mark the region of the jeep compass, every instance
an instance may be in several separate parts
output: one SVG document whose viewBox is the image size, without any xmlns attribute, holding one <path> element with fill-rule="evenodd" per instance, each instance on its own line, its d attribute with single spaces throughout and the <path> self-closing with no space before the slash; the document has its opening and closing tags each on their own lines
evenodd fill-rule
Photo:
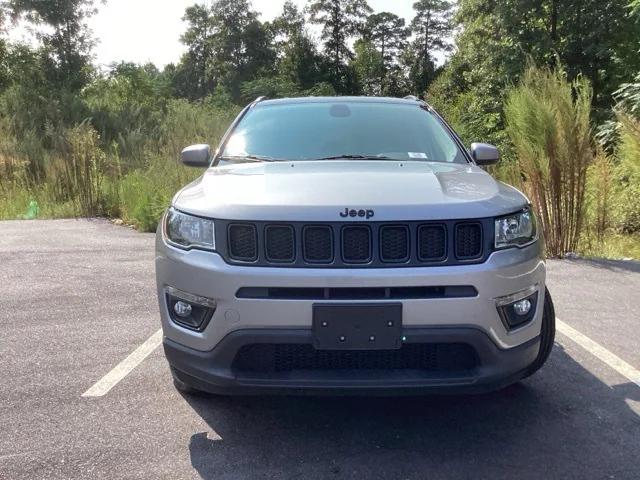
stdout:
<svg viewBox="0 0 640 480">
<path fill-rule="evenodd" d="M 165 351 L 176 387 L 182 392 L 204 391 L 222 394 L 293 393 L 382 394 L 476 392 L 498 389 L 535 373 L 547 360 L 554 342 L 555 318 L 551 298 L 546 288 L 542 240 L 529 200 L 518 190 L 496 180 L 482 168 L 500 160 L 496 147 L 478 142 L 466 148 L 451 127 L 426 103 L 415 98 L 317 97 L 273 100 L 260 98 L 242 110 L 215 150 L 204 144 L 184 148 L 181 159 L 187 165 L 206 168 L 202 176 L 176 194 L 158 229 L 156 245 L 156 275 Z"/>
</svg>

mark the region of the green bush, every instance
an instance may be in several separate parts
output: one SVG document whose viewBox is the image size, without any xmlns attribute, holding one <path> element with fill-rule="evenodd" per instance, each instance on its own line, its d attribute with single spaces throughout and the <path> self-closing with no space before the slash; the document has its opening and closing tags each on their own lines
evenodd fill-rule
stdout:
<svg viewBox="0 0 640 480">
<path fill-rule="evenodd" d="M 177 190 L 197 177 L 202 171 L 195 169 L 190 169 L 179 164 L 174 160 L 158 158 L 153 161 L 151 166 L 144 170 L 136 170 L 124 176 L 119 183 L 120 207 L 121 216 L 125 222 L 132 224 L 142 231 L 155 231 L 158 221 L 164 210 L 168 207 L 173 196 Z"/>
<path fill-rule="evenodd" d="M 620 141 L 616 153 L 619 162 L 615 169 L 616 184 L 615 189 L 615 202 L 614 207 L 618 229 L 625 233 L 640 233 L 640 120 L 636 120 L 629 115 L 619 114 L 620 130 Z"/>
</svg>

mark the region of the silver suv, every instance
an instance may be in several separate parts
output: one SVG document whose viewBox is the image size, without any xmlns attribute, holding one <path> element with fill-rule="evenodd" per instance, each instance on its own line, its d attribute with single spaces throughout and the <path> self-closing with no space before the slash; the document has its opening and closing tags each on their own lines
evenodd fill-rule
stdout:
<svg viewBox="0 0 640 480">
<path fill-rule="evenodd" d="M 428 104 L 414 98 L 338 98 L 257 99 L 239 114 L 213 153 L 206 144 L 185 148 L 181 158 L 186 165 L 208 167 L 204 175 L 177 193 L 158 230 L 156 260 L 157 285 L 166 354 L 178 390 L 231 394 L 297 392 L 326 393 L 382 393 L 477 392 L 500 388 L 534 373 L 548 359 L 555 335 L 555 317 L 551 297 L 546 289 L 542 241 L 528 199 L 516 189 L 495 180 L 480 167 L 499 161 L 497 148 L 475 142 L 468 151 L 451 128 Z"/>
</svg>

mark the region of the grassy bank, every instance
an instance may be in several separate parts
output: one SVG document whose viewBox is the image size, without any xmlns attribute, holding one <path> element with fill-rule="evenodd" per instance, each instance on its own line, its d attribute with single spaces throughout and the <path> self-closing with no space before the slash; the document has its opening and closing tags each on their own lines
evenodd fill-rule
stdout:
<svg viewBox="0 0 640 480">
<path fill-rule="evenodd" d="M 55 148 L 44 147 L 42 142 L 18 146 L 13 142 L 6 141 L 10 136 L 10 129 L 5 127 L 5 142 L 0 141 L 0 219 L 85 217 L 94 216 L 119 218 L 143 231 L 154 231 L 160 215 L 178 189 L 196 178 L 202 171 L 185 167 L 179 161 L 179 153 L 184 146 L 194 143 L 217 144 L 239 109 L 234 106 L 222 107 L 211 102 L 193 103 L 181 100 L 168 102 L 161 120 L 143 136 L 140 131 L 131 130 L 119 135 L 109 135 L 105 128 L 101 134 L 88 120 L 73 127 L 55 132 Z M 34 169 L 33 165 L 43 165 L 42 169 Z M 4 128 L 0 122 L 0 135 Z"/>
</svg>

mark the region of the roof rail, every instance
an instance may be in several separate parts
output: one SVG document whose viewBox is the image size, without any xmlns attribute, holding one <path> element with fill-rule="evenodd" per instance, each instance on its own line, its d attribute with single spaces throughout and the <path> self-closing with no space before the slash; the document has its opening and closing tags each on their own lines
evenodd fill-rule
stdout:
<svg viewBox="0 0 640 480">
<path fill-rule="evenodd" d="M 246 107 L 248 108 L 252 108 L 259 103 L 263 101 L 268 99 L 268 97 L 266 96 L 259 96 Z"/>
<path fill-rule="evenodd" d="M 417 96 L 413 95 L 408 95 L 402 98 L 406 100 L 421 101 Z"/>
</svg>

